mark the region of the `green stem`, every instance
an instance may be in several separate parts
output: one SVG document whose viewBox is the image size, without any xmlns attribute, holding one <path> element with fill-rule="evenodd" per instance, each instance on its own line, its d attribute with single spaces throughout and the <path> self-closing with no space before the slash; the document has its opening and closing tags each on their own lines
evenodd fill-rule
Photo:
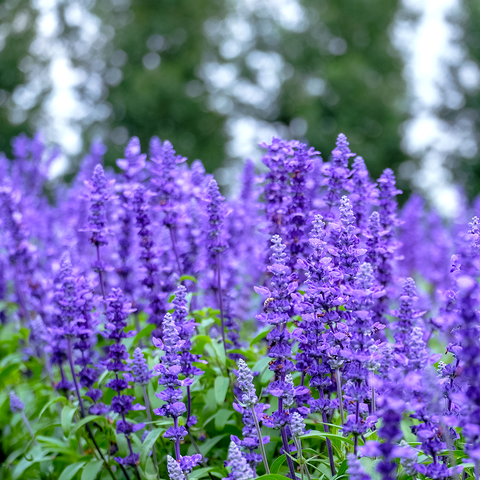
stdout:
<svg viewBox="0 0 480 480">
<path fill-rule="evenodd" d="M 257 416 L 255 411 L 254 406 L 251 406 L 251 410 L 252 414 L 255 424 L 259 441 L 259 446 L 261 453 L 266 473 L 266 474 L 270 474 L 267 458 L 263 442 L 263 439 L 261 430 Z"/>
<path fill-rule="evenodd" d="M 142 384 L 143 393 L 145 404 L 147 415 L 149 422 L 152 422 L 151 412 L 151 408 L 149 398 L 146 390 L 146 386 Z M 155 467 L 157 478 L 159 480 L 160 480 L 158 464 L 156 450 L 156 445 L 154 444 L 152 448 L 152 454 L 153 462 Z M 152 423 L 150 423 L 148 428 L 151 432 L 152 429 Z"/>
</svg>

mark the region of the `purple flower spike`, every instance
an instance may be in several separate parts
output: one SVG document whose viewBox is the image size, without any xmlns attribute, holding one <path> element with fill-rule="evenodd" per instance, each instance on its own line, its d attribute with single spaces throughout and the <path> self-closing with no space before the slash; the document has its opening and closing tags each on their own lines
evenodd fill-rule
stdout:
<svg viewBox="0 0 480 480">
<path fill-rule="evenodd" d="M 239 448 L 233 441 L 230 444 L 227 463 L 231 470 L 229 474 L 226 478 L 230 480 L 249 480 L 254 478 L 253 472 Z"/>
<path fill-rule="evenodd" d="M 18 396 L 12 391 L 10 393 L 10 408 L 12 412 L 12 413 L 16 413 L 21 412 L 24 410 L 25 406 L 24 404 Z"/>
<path fill-rule="evenodd" d="M 243 405 L 250 407 L 254 405 L 258 402 L 258 398 L 256 394 L 255 388 L 253 384 L 253 376 L 250 370 L 247 365 L 243 359 L 239 359 L 238 364 L 238 370 L 236 373 L 238 380 L 238 386 L 242 392 L 242 396 L 241 400 Z"/>
<path fill-rule="evenodd" d="M 341 197 L 343 191 L 347 185 L 347 180 L 350 172 L 348 168 L 349 158 L 350 158 L 356 155 L 350 151 L 348 139 L 344 134 L 339 134 L 337 138 L 336 147 L 332 152 L 331 162 L 326 167 L 325 176 L 328 178 L 326 182 L 328 187 L 327 193 L 325 199 L 326 204 L 331 207 L 337 204 Z"/>
<path fill-rule="evenodd" d="M 137 347 L 134 352 L 132 369 L 135 383 L 142 385 L 147 385 L 152 377 L 152 374 L 149 368 L 145 359 L 144 354 L 141 349 Z"/>
<path fill-rule="evenodd" d="M 364 228 L 368 219 L 369 209 L 370 205 L 375 204 L 378 192 L 374 184 L 370 181 L 367 169 L 363 158 L 359 156 L 355 158 L 352 167 L 352 176 L 349 189 L 348 189 L 351 193 L 349 197 L 352 205 L 356 220 L 356 226 L 360 229 Z"/>
<path fill-rule="evenodd" d="M 213 179 L 209 182 L 207 193 L 209 201 L 207 208 L 208 222 L 209 223 L 207 233 L 207 248 L 212 255 L 219 253 L 224 251 L 227 245 L 224 238 L 223 225 L 225 213 L 224 214 L 223 205 L 224 198 L 220 193 L 218 185 L 216 181 Z"/>
<path fill-rule="evenodd" d="M 304 418 L 297 412 L 293 412 L 290 427 L 292 434 L 293 437 L 296 438 L 305 434 L 305 427 Z"/>
<path fill-rule="evenodd" d="M 170 480 L 185 480 L 185 476 L 182 470 L 178 461 L 177 461 L 169 455 L 167 455 L 167 467 L 168 473 Z"/>
<path fill-rule="evenodd" d="M 347 458 L 348 464 L 348 472 L 350 480 L 371 480 L 370 476 L 366 474 L 360 462 L 355 455 L 349 453 Z"/>
<path fill-rule="evenodd" d="M 138 173 L 145 167 L 147 154 L 141 154 L 141 146 L 138 137 L 132 137 L 125 149 L 125 158 L 116 161 L 118 167 L 123 170 L 127 183 L 134 181 L 138 177 Z"/>
<path fill-rule="evenodd" d="M 108 245 L 108 239 L 109 231 L 107 227 L 107 216 L 106 207 L 111 195 L 111 192 L 114 180 L 107 181 L 104 170 L 101 164 L 96 164 L 91 181 L 85 182 L 91 193 L 90 197 L 91 201 L 90 214 L 87 226 L 85 230 L 91 232 L 91 242 L 96 246 Z"/>
</svg>

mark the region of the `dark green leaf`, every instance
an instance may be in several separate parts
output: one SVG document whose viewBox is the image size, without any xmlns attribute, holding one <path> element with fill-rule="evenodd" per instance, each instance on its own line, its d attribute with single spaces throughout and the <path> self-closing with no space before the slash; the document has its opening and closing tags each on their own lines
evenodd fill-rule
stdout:
<svg viewBox="0 0 480 480">
<path fill-rule="evenodd" d="M 228 378 L 221 376 L 223 377 L 219 377 L 215 378 L 215 398 L 218 405 L 220 405 L 224 403 L 227 392 L 229 387 L 229 383 L 230 383 Z"/>
<path fill-rule="evenodd" d="M 103 463 L 101 460 L 91 460 L 85 467 L 82 473 L 81 480 L 95 480 L 98 474 L 102 467 Z"/>
<path fill-rule="evenodd" d="M 61 423 L 63 431 L 65 436 L 68 437 L 73 417 L 77 409 L 76 407 L 72 407 L 67 405 L 62 409 L 61 418 Z"/>
<path fill-rule="evenodd" d="M 98 415 L 89 415 L 81 420 L 73 426 L 72 431 L 71 433 L 74 434 L 82 427 L 89 422 L 101 419 L 103 420 L 105 417 Z"/>
<path fill-rule="evenodd" d="M 276 459 L 275 460 L 270 467 L 270 470 L 271 474 L 277 474 L 279 469 L 283 465 L 286 460 L 286 454 L 282 455 Z"/>
<path fill-rule="evenodd" d="M 139 332 L 138 332 L 134 338 L 133 343 L 133 344 L 137 344 L 140 339 L 150 335 L 156 327 L 154 324 L 149 324 Z"/>
<path fill-rule="evenodd" d="M 77 462 L 66 467 L 59 478 L 59 480 L 71 480 L 80 469 L 84 466 L 86 462 L 84 461 L 82 462 Z"/>
<path fill-rule="evenodd" d="M 140 455 L 140 465 L 144 468 L 148 457 L 155 443 L 160 435 L 163 431 L 165 430 L 161 428 L 157 428 L 149 432 L 142 445 Z"/>
</svg>

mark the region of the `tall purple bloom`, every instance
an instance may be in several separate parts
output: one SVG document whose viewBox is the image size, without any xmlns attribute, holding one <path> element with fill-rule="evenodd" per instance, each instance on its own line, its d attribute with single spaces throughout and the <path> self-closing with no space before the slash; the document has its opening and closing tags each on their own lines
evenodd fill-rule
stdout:
<svg viewBox="0 0 480 480">
<path fill-rule="evenodd" d="M 268 153 L 262 156 L 262 162 L 269 168 L 269 172 L 265 176 L 264 194 L 266 206 L 266 216 L 269 223 L 269 233 L 272 235 L 281 235 L 282 237 L 286 235 L 286 228 L 288 221 L 289 195 L 288 197 L 290 175 L 286 167 L 286 162 L 289 157 L 293 155 L 293 144 L 297 142 L 286 141 L 274 136 L 271 144 L 264 143 L 260 143 L 260 147 L 268 149 Z"/>
<path fill-rule="evenodd" d="M 352 204 L 353 210 L 356 220 L 356 224 L 357 228 L 361 229 L 365 228 L 369 213 L 370 205 L 375 204 L 378 192 L 374 185 L 371 181 L 363 158 L 359 156 L 354 159 L 352 167 L 352 175 L 348 189 L 351 193 L 349 197 Z"/>
<path fill-rule="evenodd" d="M 149 201 L 154 194 L 140 185 L 136 187 L 132 203 L 136 217 L 136 225 L 139 229 L 138 234 L 140 238 L 140 260 L 145 271 L 145 275 L 142 283 L 148 290 L 149 305 L 148 309 L 149 315 L 149 322 L 156 325 L 157 329 L 155 333 L 161 335 L 162 320 L 166 310 L 168 295 L 171 290 L 171 279 L 167 267 L 160 266 L 160 260 L 157 246 L 153 239 L 152 221 L 149 213 L 150 207 Z"/>
<path fill-rule="evenodd" d="M 209 263 L 212 268 L 213 278 L 212 287 L 217 296 L 221 319 L 221 334 L 225 351 L 226 353 L 227 348 L 225 336 L 225 325 L 224 318 L 222 278 L 221 275 L 222 270 L 221 259 L 221 254 L 227 247 L 225 236 L 224 223 L 225 212 L 223 203 L 225 199 L 221 196 L 217 182 L 213 178 L 209 183 L 207 192 L 208 198 L 207 210 L 208 222 L 206 229 L 206 246 L 209 257 Z"/>
<path fill-rule="evenodd" d="M 240 404 L 234 403 L 234 409 L 243 414 L 244 427 L 242 431 L 245 439 L 241 440 L 235 436 L 231 437 L 232 441 L 246 450 L 245 458 L 254 472 L 256 471 L 256 465 L 263 460 L 267 475 L 270 473 L 264 446 L 264 444 L 269 443 L 270 437 L 263 437 L 261 433 L 260 420 L 263 417 L 264 411 L 270 407 L 262 403 L 258 403 L 258 399 L 253 382 L 253 375 L 245 362 L 241 359 L 238 360 L 238 369 L 235 373 L 238 380 L 238 387 L 241 393 Z M 261 455 L 254 453 L 256 448 L 260 448 Z"/>
<path fill-rule="evenodd" d="M 163 340 L 153 337 L 153 342 L 156 347 L 164 351 L 159 363 L 153 367 L 159 377 L 159 382 L 164 388 L 161 392 L 154 394 L 160 399 L 166 403 L 153 411 L 156 415 L 168 417 L 173 419 L 173 426 L 169 427 L 163 435 L 163 437 L 174 442 L 175 458 L 185 472 L 186 465 L 190 469 L 201 462 L 202 457 L 198 454 L 191 457 L 182 457 L 180 451 L 180 444 L 188 433 L 187 429 L 179 423 L 179 419 L 187 410 L 182 400 L 183 396 L 181 386 L 189 386 L 193 381 L 190 377 L 180 381 L 179 376 L 182 371 L 180 351 L 185 342 L 180 338 L 178 329 L 171 314 L 166 313 L 163 324 Z"/>
<path fill-rule="evenodd" d="M 349 142 L 344 134 L 339 134 L 336 143 L 336 147 L 332 152 L 331 160 L 329 164 L 324 164 L 324 174 L 326 178 L 327 192 L 324 200 L 330 209 L 337 204 L 341 197 L 342 193 L 345 189 L 347 185 L 347 181 L 350 174 L 348 166 L 350 158 L 354 156 L 349 147 Z"/>
<path fill-rule="evenodd" d="M 270 283 L 270 288 L 264 287 L 255 287 L 255 291 L 261 295 L 267 297 L 264 304 L 264 312 L 255 317 L 260 321 L 270 324 L 272 328 L 266 337 L 269 343 L 268 350 L 268 356 L 272 358 L 269 369 L 275 373 L 273 382 L 269 385 L 268 393 L 279 398 L 278 410 L 274 412 L 271 427 L 280 428 L 284 450 L 289 451 L 286 428 L 289 422 L 289 416 L 284 410 L 284 400 L 290 396 L 292 388 L 286 381 L 286 375 L 295 369 L 291 359 L 292 351 L 292 337 L 287 327 L 292 310 L 290 295 L 297 289 L 297 283 L 291 281 L 291 270 L 287 265 L 289 258 L 285 252 L 286 246 L 278 235 L 273 235 L 271 242 L 271 265 L 267 268 L 272 277 Z M 292 476 L 293 462 L 288 462 Z"/>
<path fill-rule="evenodd" d="M 128 421 L 126 417 L 130 411 L 136 411 L 146 409 L 139 404 L 133 405 L 134 397 L 120 393 L 129 387 L 130 374 L 125 375 L 131 368 L 124 363 L 128 358 L 128 353 L 122 339 L 136 335 L 135 330 L 126 334 L 125 329 L 128 324 L 128 315 L 134 311 L 131 307 L 131 303 L 126 301 L 121 289 L 114 288 L 106 300 L 107 307 L 105 314 L 107 321 L 103 336 L 112 342 L 109 346 L 105 363 L 108 371 L 114 373 L 115 378 L 110 380 L 106 385 L 116 393 L 111 402 L 111 410 L 121 416 L 121 420 L 117 420 L 117 433 L 122 433 L 126 436 L 129 452 L 126 457 L 115 457 L 116 461 L 122 465 L 136 466 L 139 460 L 139 454 L 133 451 L 130 437 L 133 433 L 145 427 L 144 423 L 136 424 Z M 124 378 L 120 378 L 120 373 L 124 373 Z"/>
<path fill-rule="evenodd" d="M 90 182 L 85 180 L 85 184 L 90 191 L 90 213 L 85 231 L 91 231 L 91 243 L 96 247 L 97 258 L 93 265 L 94 270 L 98 273 L 100 286 L 102 294 L 105 300 L 105 290 L 103 274 L 110 269 L 105 262 L 101 260 L 100 251 L 100 247 L 108 244 L 109 229 L 107 226 L 107 203 L 110 199 L 114 180 L 107 180 L 102 165 L 98 164 L 95 168 Z"/>
<path fill-rule="evenodd" d="M 204 360 L 201 360 L 201 355 L 191 354 L 192 345 L 191 338 L 195 331 L 196 324 L 193 318 L 188 319 L 189 313 L 186 296 L 187 292 L 186 288 L 180 284 L 175 293 L 175 297 L 172 303 L 174 310 L 172 317 L 178 332 L 180 340 L 183 342 L 179 349 L 180 358 L 181 372 L 186 378 L 191 378 L 202 375 L 204 372 L 198 367 L 193 363 L 208 363 Z M 191 398 L 190 385 L 187 385 L 187 415 L 186 426 L 189 428 L 197 423 L 197 418 L 191 412 Z"/>
<path fill-rule="evenodd" d="M 117 159 L 117 164 L 123 171 L 123 182 L 116 186 L 120 192 L 121 208 L 119 216 L 120 229 L 118 241 L 119 251 L 120 265 L 117 271 L 121 279 L 121 287 L 128 299 L 133 297 L 134 289 L 133 268 L 132 261 L 134 237 L 134 214 L 132 210 L 131 199 L 127 192 L 133 188 L 140 179 L 140 173 L 144 167 L 146 162 L 146 154 L 142 154 L 140 144 L 138 137 L 132 137 L 125 149 L 125 159 Z"/>
<path fill-rule="evenodd" d="M 171 143 L 166 139 L 160 147 L 160 140 L 151 151 L 151 159 L 153 163 L 151 168 L 152 176 L 151 182 L 156 193 L 155 201 L 158 205 L 163 214 L 162 222 L 169 230 L 172 246 L 176 261 L 179 275 L 183 273 L 180 257 L 178 250 L 178 240 L 177 236 L 179 211 L 179 203 L 181 199 L 181 191 L 178 183 L 179 170 L 178 172 L 177 165 L 186 161 L 186 158 L 176 154 Z"/>
<path fill-rule="evenodd" d="M 306 185 L 307 175 L 312 169 L 314 161 L 314 157 L 321 154 L 312 147 L 308 149 L 306 144 L 289 142 L 296 147 L 293 156 L 286 161 L 286 169 L 291 174 L 290 183 L 290 191 L 291 197 L 288 207 L 288 230 L 285 240 L 289 247 L 290 267 L 295 268 L 297 258 L 303 257 L 305 250 L 305 246 L 307 242 L 305 232 L 311 209 L 311 199 L 307 191 Z"/>
<path fill-rule="evenodd" d="M 102 396 L 102 391 L 93 387 L 98 379 L 99 371 L 94 365 L 95 361 L 93 349 L 94 345 L 94 341 L 97 331 L 97 320 L 92 312 L 93 308 L 93 295 L 89 282 L 83 278 L 77 283 L 76 303 L 78 306 L 78 314 L 76 328 L 76 335 L 77 339 L 73 344 L 73 349 L 80 353 L 74 364 L 81 366 L 81 369 L 78 375 L 80 386 L 87 389 L 86 395 L 92 399 L 93 404 L 88 411 L 91 414 L 97 415 L 106 413 L 109 409 L 102 403 L 97 403 Z"/>
</svg>

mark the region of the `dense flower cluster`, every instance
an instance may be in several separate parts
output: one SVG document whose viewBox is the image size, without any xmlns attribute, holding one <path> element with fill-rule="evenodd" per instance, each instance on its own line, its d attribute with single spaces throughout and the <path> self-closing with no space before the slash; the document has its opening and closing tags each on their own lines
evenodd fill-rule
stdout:
<svg viewBox="0 0 480 480">
<path fill-rule="evenodd" d="M 346 474 L 355 480 L 411 478 L 446 480 L 460 475 L 480 479 L 480 220 L 467 206 L 451 225 L 415 194 L 399 210 L 397 198 L 400 194 L 393 171 L 387 168 L 376 182 L 370 179 L 365 160 L 351 152 L 346 136 L 341 133 L 329 158 L 300 142 L 275 138 L 263 145 L 263 174 L 256 177 L 254 161 L 246 161 L 237 197 L 224 198 L 216 181 L 197 159 L 190 165 L 169 141 L 153 137 L 145 154 L 137 137 L 133 137 L 116 163 L 119 172 L 103 165 L 104 146 L 96 141 L 71 185 L 48 183 L 48 166 L 55 154 L 44 147 L 40 137 L 19 136 L 13 143 L 13 163 L 0 156 L 0 270 L 1 376 L 13 423 L 2 429 L 2 446 L 14 478 L 71 478 L 82 469 L 87 479 L 103 468 L 102 478 L 165 478 L 187 480 L 202 463 L 198 475 L 243 480 L 270 473 L 293 479 Z M 26 429 L 32 438 L 23 452 L 3 439 Z M 54 455 L 63 456 L 58 464 L 72 463 L 64 476 L 55 464 Z M 36 409 L 31 398 L 35 395 L 43 405 Z"/>
</svg>

